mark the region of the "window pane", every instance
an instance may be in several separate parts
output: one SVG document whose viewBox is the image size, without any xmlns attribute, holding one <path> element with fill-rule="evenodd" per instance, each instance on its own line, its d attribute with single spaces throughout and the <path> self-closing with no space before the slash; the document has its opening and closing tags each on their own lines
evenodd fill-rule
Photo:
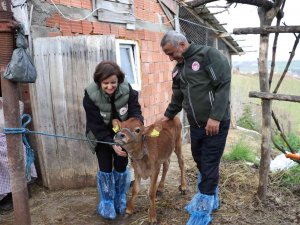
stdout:
<svg viewBox="0 0 300 225">
<path fill-rule="evenodd" d="M 134 82 L 134 78 L 132 64 L 130 61 L 130 49 L 128 48 L 122 48 L 121 46 L 120 50 L 121 60 L 121 67 L 123 71 L 125 74 L 127 81 L 131 84 L 135 83 Z"/>
</svg>

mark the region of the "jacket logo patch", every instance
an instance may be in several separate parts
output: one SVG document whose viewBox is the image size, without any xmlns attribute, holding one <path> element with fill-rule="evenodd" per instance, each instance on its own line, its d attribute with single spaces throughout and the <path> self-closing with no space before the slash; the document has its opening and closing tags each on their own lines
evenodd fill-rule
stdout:
<svg viewBox="0 0 300 225">
<path fill-rule="evenodd" d="M 199 62 L 195 61 L 192 63 L 192 69 L 193 71 L 197 71 L 200 69 L 200 65 Z"/>
<path fill-rule="evenodd" d="M 122 116 L 126 114 L 128 110 L 128 104 L 127 104 L 119 110 L 119 114 Z"/>
<path fill-rule="evenodd" d="M 178 70 L 176 70 L 176 71 L 172 73 L 172 78 L 173 78 L 178 74 Z"/>
<path fill-rule="evenodd" d="M 100 115 L 104 118 L 106 118 L 107 115 L 103 112 L 100 112 Z"/>
</svg>

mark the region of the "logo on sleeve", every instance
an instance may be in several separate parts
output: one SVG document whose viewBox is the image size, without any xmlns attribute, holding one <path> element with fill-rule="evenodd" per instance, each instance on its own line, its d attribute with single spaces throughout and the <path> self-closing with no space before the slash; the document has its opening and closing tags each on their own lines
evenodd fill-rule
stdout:
<svg viewBox="0 0 300 225">
<path fill-rule="evenodd" d="M 200 65 L 199 62 L 195 61 L 192 63 L 192 69 L 193 71 L 197 71 L 200 69 Z"/>
<path fill-rule="evenodd" d="M 122 116 L 126 114 L 128 110 L 128 104 L 125 104 L 127 105 L 123 107 L 119 110 L 119 114 Z"/>
</svg>

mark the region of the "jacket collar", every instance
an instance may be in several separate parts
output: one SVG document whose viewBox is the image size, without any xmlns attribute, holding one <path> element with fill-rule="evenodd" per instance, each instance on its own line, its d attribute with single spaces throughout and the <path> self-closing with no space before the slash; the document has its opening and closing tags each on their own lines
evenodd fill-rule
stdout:
<svg viewBox="0 0 300 225">
<path fill-rule="evenodd" d="M 197 50 L 196 44 L 192 43 L 191 43 L 188 48 L 187 48 L 185 52 L 182 53 L 182 54 L 184 58 L 184 59 L 188 58 L 194 54 Z"/>
</svg>

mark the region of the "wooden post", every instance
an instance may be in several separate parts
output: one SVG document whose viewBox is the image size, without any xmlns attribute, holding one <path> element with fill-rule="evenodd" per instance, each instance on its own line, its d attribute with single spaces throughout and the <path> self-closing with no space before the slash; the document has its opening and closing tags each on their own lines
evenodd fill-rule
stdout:
<svg viewBox="0 0 300 225">
<path fill-rule="evenodd" d="M 10 177 L 12 192 L 14 211 L 14 218 L 15 224 L 30 225 L 31 221 L 29 208 L 28 197 L 27 182 L 25 176 L 25 170 L 24 153 L 21 134 L 10 134 L 6 135 L 6 139 L 8 152 L 8 160 L 10 172 Z M 17 84 L 4 79 L 2 79 L 1 86 L 2 84 L 3 104 L 3 108 L 5 123 L 5 127 L 15 128 L 20 127 L 20 110 L 18 94 L 18 88 Z"/>
<path fill-rule="evenodd" d="M 20 127 L 20 114 L 19 97 L 18 84 L 1 78 L 6 67 L 12 56 L 13 48 L 11 45 L 14 35 L 13 34 L 14 22 L 12 19 L 11 4 L 11 0 L 0 0 L 0 33 L 1 55 L 0 69 L 1 81 L 1 89 L 3 97 L 3 109 L 4 113 L 5 127 L 10 128 L 16 128 Z M 8 154 L 8 160 L 12 193 L 14 209 L 14 224 L 30 225 L 31 221 L 29 209 L 27 183 L 25 176 L 25 172 L 24 153 L 21 134 L 7 134 L 6 138 Z"/>
</svg>

